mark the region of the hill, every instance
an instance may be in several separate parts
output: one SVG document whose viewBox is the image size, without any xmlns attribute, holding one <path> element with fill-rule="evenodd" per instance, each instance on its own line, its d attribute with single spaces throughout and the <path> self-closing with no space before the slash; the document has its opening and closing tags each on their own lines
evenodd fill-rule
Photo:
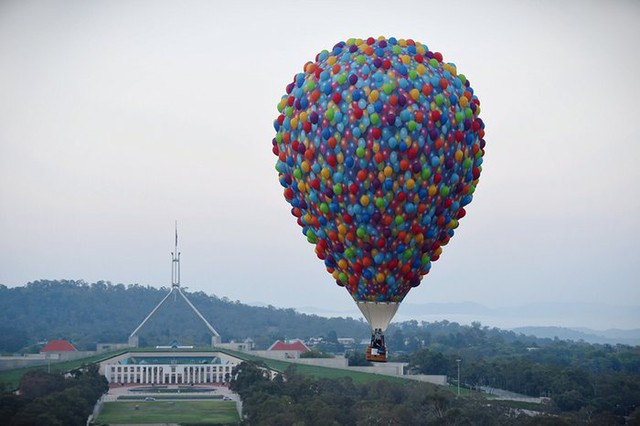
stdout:
<svg viewBox="0 0 640 426">
<path fill-rule="evenodd" d="M 515 332 L 536 336 L 542 338 L 557 338 L 562 340 L 583 341 L 588 343 L 613 345 L 617 344 L 640 345 L 640 329 L 630 330 L 622 330 L 612 329 L 600 331 L 587 328 L 546 327 L 519 327 L 511 329 Z"/>
<path fill-rule="evenodd" d="M 71 340 L 78 349 L 92 350 L 99 342 L 126 342 L 129 334 L 166 295 L 170 289 L 146 286 L 117 284 L 101 281 L 90 284 L 83 281 L 56 281 L 40 280 L 21 287 L 9 288 L 0 284 L 0 335 L 0 351 L 13 352 L 40 341 L 61 338 Z M 278 309 L 272 306 L 256 307 L 201 292 L 190 293 L 186 295 L 221 335 L 224 341 L 241 340 L 251 336 L 259 347 L 267 347 L 276 339 L 299 337 L 304 338 L 327 335 L 368 337 L 369 329 L 366 323 L 350 318 L 327 318 L 299 313 L 292 309 Z M 141 344 L 153 345 L 169 343 L 176 339 L 183 344 L 203 344 L 208 342 L 207 331 L 192 312 L 179 305 L 184 302 L 178 299 L 164 305 L 157 314 L 140 332 Z"/>
</svg>

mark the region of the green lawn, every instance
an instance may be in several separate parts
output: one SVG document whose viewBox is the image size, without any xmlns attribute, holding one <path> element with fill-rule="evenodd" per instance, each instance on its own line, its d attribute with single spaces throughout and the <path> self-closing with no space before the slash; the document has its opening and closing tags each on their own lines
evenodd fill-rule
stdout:
<svg viewBox="0 0 640 426">
<path fill-rule="evenodd" d="M 294 366 L 297 372 L 301 374 L 319 378 L 329 378 L 350 377 L 356 383 L 368 383 L 376 381 L 383 380 L 399 383 L 406 383 L 407 379 L 400 377 L 342 369 L 301 364 L 258 357 L 250 354 L 225 349 L 221 351 L 244 360 L 262 361 L 271 369 L 279 372 L 283 372 L 290 366 Z"/>
<path fill-rule="evenodd" d="M 117 350 L 119 351 L 107 352 L 89 357 L 83 358 L 76 360 L 61 362 L 56 362 L 52 363 L 48 366 L 47 364 L 43 365 L 19 368 L 15 369 L 0 371 L 0 384 L 4 384 L 10 390 L 14 390 L 18 388 L 21 379 L 23 375 L 32 370 L 45 370 L 50 369 L 51 372 L 66 372 L 80 367 L 83 365 L 95 363 L 108 359 L 126 352 L 126 350 Z"/>
<path fill-rule="evenodd" d="M 332 379 L 342 377 L 349 377 L 356 383 L 369 383 L 382 380 L 400 383 L 406 383 L 407 379 L 396 376 L 392 376 L 356 371 L 323 367 L 301 364 L 295 364 L 296 370 L 301 374 L 319 378 L 327 378 Z M 285 364 L 290 365 L 290 363 Z"/>
<path fill-rule="evenodd" d="M 241 422 L 234 402 L 224 401 L 155 401 L 151 402 L 142 401 L 138 402 L 106 402 L 100 414 L 94 422 L 96 424 L 134 424 L 157 423 L 221 424 L 232 424 Z"/>
</svg>

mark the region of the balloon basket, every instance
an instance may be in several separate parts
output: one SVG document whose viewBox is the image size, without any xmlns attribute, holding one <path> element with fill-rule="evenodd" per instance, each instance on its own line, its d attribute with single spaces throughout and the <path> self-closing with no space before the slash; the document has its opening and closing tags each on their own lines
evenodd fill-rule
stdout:
<svg viewBox="0 0 640 426">
<path fill-rule="evenodd" d="M 367 347 L 366 356 L 366 360 L 372 362 L 387 362 L 386 351 L 385 349 L 382 353 L 378 350 L 380 349 L 373 348 L 370 346 Z"/>
<path fill-rule="evenodd" d="M 376 329 L 374 333 L 371 338 L 371 344 L 367 347 L 366 354 L 366 360 L 372 362 L 387 362 L 387 351 L 384 340 L 384 336 L 380 329 Z"/>
</svg>

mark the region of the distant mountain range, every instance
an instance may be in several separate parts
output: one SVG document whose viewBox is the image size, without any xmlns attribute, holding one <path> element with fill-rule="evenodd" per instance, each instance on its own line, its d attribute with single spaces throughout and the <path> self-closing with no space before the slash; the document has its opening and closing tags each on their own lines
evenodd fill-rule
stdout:
<svg viewBox="0 0 640 426">
<path fill-rule="evenodd" d="M 611 329 L 599 331 L 586 328 L 543 327 L 518 327 L 510 329 L 514 332 L 544 338 L 557 338 L 563 340 L 584 341 L 588 343 L 609 344 L 616 345 L 614 344 L 640 345 L 640 329 L 627 330 Z"/>
<path fill-rule="evenodd" d="M 567 339 L 577 341 L 581 340 L 591 343 L 640 345 L 640 310 L 640 306 L 606 306 L 599 304 L 534 303 L 511 307 L 491 308 L 481 304 L 470 302 L 460 303 L 431 303 L 421 304 L 403 303 L 393 322 L 413 320 L 430 322 L 446 320 L 466 324 L 481 322 L 483 326 L 496 327 L 539 337 Z M 338 311 L 306 306 L 296 309 L 300 312 L 328 317 L 339 316 L 350 316 L 356 318 L 362 316 L 357 308 Z"/>
</svg>

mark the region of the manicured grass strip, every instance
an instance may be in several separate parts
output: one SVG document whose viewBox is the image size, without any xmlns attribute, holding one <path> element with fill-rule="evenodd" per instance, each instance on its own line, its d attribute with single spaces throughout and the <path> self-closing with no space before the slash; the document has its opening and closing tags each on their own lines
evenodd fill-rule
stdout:
<svg viewBox="0 0 640 426">
<path fill-rule="evenodd" d="M 134 424 L 157 423 L 163 424 L 168 423 L 211 424 L 233 424 L 241 422 L 234 402 L 222 401 L 179 401 L 175 402 L 163 401 L 155 401 L 151 402 L 107 402 L 95 422 L 97 424 Z"/>
</svg>

